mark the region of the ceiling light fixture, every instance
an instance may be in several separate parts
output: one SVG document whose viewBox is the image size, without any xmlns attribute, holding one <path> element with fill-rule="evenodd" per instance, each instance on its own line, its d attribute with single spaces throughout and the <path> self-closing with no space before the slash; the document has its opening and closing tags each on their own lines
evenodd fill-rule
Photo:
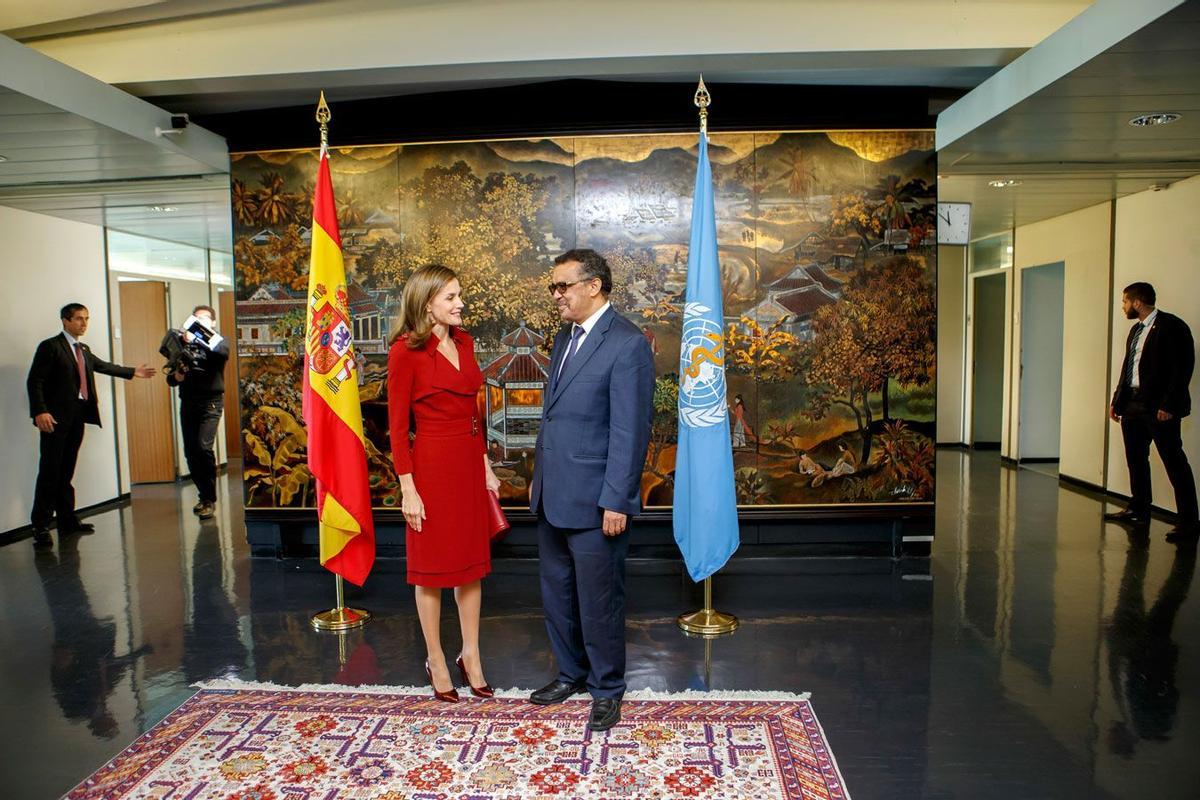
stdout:
<svg viewBox="0 0 1200 800">
<path fill-rule="evenodd" d="M 0 162 L 4 162 L 8 160 L 6 156 L 0 155 Z"/>
<path fill-rule="evenodd" d="M 179 210 L 175 207 L 171 206 L 154 205 L 147 207 L 149 211 L 157 213 L 170 213 Z"/>
<path fill-rule="evenodd" d="M 1168 124 L 1176 121 L 1180 119 L 1181 115 L 1177 113 L 1167 112 L 1154 113 L 1137 116 L 1129 120 L 1129 125 L 1135 127 L 1147 127 Z"/>
<path fill-rule="evenodd" d="M 1022 181 L 1014 179 L 1001 178 L 988 181 L 988 186 L 995 188 L 1007 188 L 1021 185 Z"/>
</svg>

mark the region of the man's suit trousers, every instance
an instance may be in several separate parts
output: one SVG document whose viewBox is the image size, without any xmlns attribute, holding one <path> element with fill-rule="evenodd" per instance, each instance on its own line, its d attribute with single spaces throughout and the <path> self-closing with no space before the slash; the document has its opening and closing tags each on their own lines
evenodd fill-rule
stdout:
<svg viewBox="0 0 1200 800">
<path fill-rule="evenodd" d="M 559 669 L 558 680 L 585 685 L 593 698 L 621 698 L 625 691 L 625 562 L 629 546 L 630 531 L 614 537 L 605 536 L 601 528 L 583 529 L 564 529 L 553 526 L 539 513 L 538 524 L 541 589 L 550 641 Z"/>
<path fill-rule="evenodd" d="M 1131 401 L 1127 405 L 1120 421 L 1130 478 L 1131 496 L 1130 509 L 1140 513 L 1149 513 L 1152 499 L 1149 453 L 1151 442 L 1156 446 L 1175 493 L 1176 507 L 1179 518 L 1186 522 L 1195 522 L 1198 516 L 1196 487 L 1193 474 L 1182 445 L 1180 418 L 1176 417 L 1164 422 L 1157 420 L 1155 411 L 1136 401 Z"/>
<path fill-rule="evenodd" d="M 47 529 L 55 515 L 60 529 L 71 527 L 78 522 L 75 512 L 75 494 L 72 483 L 78 455 L 84 432 L 84 416 L 82 411 L 68 420 L 59 422 L 52 433 L 40 432 L 40 459 L 31 518 L 33 526 Z"/>
</svg>

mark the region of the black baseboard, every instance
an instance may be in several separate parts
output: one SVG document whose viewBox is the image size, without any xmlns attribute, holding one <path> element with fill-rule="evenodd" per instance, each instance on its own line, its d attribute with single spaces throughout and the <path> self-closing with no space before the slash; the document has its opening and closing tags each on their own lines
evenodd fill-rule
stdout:
<svg viewBox="0 0 1200 800">
<path fill-rule="evenodd" d="M 128 505 L 131 498 L 130 493 L 124 493 L 113 499 L 75 510 L 77 515 L 82 518 Z M 28 538 L 32 533 L 33 529 L 32 523 L 0 533 L 0 547 L 5 545 Z"/>
<path fill-rule="evenodd" d="M 1061 486 L 1100 502 L 1128 502 L 1131 498 L 1130 496 L 1107 489 L 1102 486 L 1074 477 L 1060 474 L 1058 479 Z M 1176 521 L 1177 513 L 1155 505 L 1151 505 L 1151 515 L 1163 521 L 1170 522 Z"/>
<path fill-rule="evenodd" d="M 882 557 L 886 558 L 927 557 L 934 530 L 933 503 L 892 504 L 878 509 L 869 507 L 792 509 L 788 518 L 741 520 L 738 557 Z M 315 510 L 248 509 L 244 512 L 247 537 L 253 557 L 309 559 L 317 553 L 318 538 Z M 677 560 L 679 555 L 668 510 L 638 517 L 633 522 L 630 558 Z M 537 526 L 531 514 L 508 514 L 513 528 L 493 549 L 494 558 L 537 558 Z M 405 531 L 402 514 L 376 511 L 376 553 L 379 558 L 403 558 Z"/>
<path fill-rule="evenodd" d="M 1020 464 L 1035 463 L 1058 463 L 1061 459 L 1057 457 L 1031 457 L 1027 458 L 1019 458 L 1018 460 Z"/>
<path fill-rule="evenodd" d="M 970 444 L 970 449 L 984 451 L 996 451 L 1000 450 L 1000 442 L 978 441 Z"/>
<path fill-rule="evenodd" d="M 965 451 L 970 449 L 966 443 L 962 442 L 940 442 L 935 444 L 936 449 L 959 450 Z"/>
</svg>

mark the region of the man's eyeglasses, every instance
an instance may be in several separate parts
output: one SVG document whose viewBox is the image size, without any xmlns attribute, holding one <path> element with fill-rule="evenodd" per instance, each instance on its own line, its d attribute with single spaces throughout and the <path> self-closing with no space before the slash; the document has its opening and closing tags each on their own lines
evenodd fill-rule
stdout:
<svg viewBox="0 0 1200 800">
<path fill-rule="evenodd" d="M 579 283 L 588 282 L 582 279 L 577 281 L 565 282 L 553 282 L 547 285 L 547 289 L 551 296 L 558 294 L 565 294 L 567 289 Z"/>
</svg>

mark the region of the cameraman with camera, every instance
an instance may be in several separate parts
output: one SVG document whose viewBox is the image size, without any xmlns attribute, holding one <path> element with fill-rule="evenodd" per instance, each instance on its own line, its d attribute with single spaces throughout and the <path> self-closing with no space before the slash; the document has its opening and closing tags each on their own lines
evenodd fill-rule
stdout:
<svg viewBox="0 0 1200 800">
<path fill-rule="evenodd" d="M 224 368 L 229 356 L 229 343 L 216 332 L 214 309 L 206 305 L 197 305 L 183 331 L 169 331 L 161 351 L 170 358 L 166 369 L 168 385 L 179 387 L 180 405 L 180 422 L 186 460 L 192 479 L 198 491 L 199 501 L 193 510 L 203 521 L 215 517 L 216 489 L 216 459 L 214 453 L 215 436 L 223 409 L 224 389 Z"/>
</svg>

